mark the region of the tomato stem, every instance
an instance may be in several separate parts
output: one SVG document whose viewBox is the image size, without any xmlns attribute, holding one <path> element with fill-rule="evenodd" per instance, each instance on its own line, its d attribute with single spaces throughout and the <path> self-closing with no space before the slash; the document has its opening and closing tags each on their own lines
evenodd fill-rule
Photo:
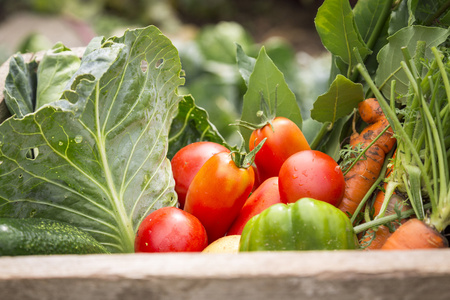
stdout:
<svg viewBox="0 0 450 300">
<path fill-rule="evenodd" d="M 277 105 L 277 92 L 278 84 L 275 91 L 275 98 L 273 110 L 268 104 L 264 97 L 263 91 L 260 91 L 261 96 L 260 109 L 255 115 L 260 118 L 261 122 L 257 124 L 252 123 L 242 120 L 238 120 L 234 123 L 229 125 L 239 126 L 253 131 L 262 128 L 267 125 L 270 125 L 273 131 L 275 131 L 273 127 L 272 122 L 276 117 Z"/>
<path fill-rule="evenodd" d="M 253 150 L 248 153 L 246 153 L 243 147 L 244 147 L 244 142 L 242 145 L 240 150 L 231 151 L 230 155 L 232 155 L 232 159 L 238 168 L 249 168 L 254 162 L 256 153 L 260 150 L 267 138 L 264 138 Z"/>
</svg>

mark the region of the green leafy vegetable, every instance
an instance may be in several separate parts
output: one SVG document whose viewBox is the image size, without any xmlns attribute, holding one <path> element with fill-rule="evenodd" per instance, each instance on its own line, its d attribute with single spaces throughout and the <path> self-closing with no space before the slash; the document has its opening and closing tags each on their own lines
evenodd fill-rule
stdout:
<svg viewBox="0 0 450 300">
<path fill-rule="evenodd" d="M 67 83 L 79 67 L 80 65 L 80 58 L 68 48 L 61 43 L 57 43 L 52 49 L 46 52 L 42 60 L 39 64 L 37 72 L 37 81 L 36 108 L 37 109 L 46 104 L 59 100 L 65 88 Z"/>
<path fill-rule="evenodd" d="M 175 205 L 176 198 L 170 164 L 166 157 L 170 124 L 175 116 L 180 98 L 177 94 L 177 87 L 184 82 L 180 76 L 181 66 L 177 51 L 170 41 L 155 27 L 150 27 L 125 32 L 124 37 L 113 37 L 103 42 L 101 49 L 93 49 L 82 61 L 78 73 L 71 84 L 72 90 L 64 93 L 64 98 L 53 105 L 45 106 L 22 119 L 10 118 L 0 125 L 0 215 L 14 217 L 39 217 L 68 222 L 88 232 L 112 252 L 132 252 L 134 248 L 134 236 L 140 222 L 149 212 L 163 206 Z M 82 72 L 86 70 L 94 70 L 107 58 L 112 63 L 106 73 L 98 72 L 101 78 Z"/>
<path fill-rule="evenodd" d="M 37 64 L 34 61 L 28 64 L 25 63 L 23 57 L 19 54 L 12 57 L 9 64 L 9 72 L 6 79 L 4 92 L 5 98 L 5 102 L 11 114 L 19 118 L 23 117 L 25 115 L 34 111 L 35 101 L 35 95 L 37 82 L 35 69 L 37 68 Z"/>
</svg>

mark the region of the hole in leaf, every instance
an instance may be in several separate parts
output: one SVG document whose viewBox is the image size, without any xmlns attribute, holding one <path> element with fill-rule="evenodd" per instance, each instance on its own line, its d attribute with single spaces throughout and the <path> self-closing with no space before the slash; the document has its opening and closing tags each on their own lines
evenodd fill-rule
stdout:
<svg viewBox="0 0 450 300">
<path fill-rule="evenodd" d="M 142 72 L 146 72 L 147 68 L 148 68 L 148 64 L 147 61 L 143 60 L 142 59 L 140 66 Z"/>
<path fill-rule="evenodd" d="M 26 155 L 26 159 L 33 160 L 34 160 L 38 157 L 39 153 L 39 150 L 36 146 L 35 148 L 31 148 L 27 151 Z"/>
<path fill-rule="evenodd" d="M 164 59 L 160 59 L 155 63 L 155 67 L 158 68 L 160 68 L 163 64 L 164 63 Z"/>
</svg>

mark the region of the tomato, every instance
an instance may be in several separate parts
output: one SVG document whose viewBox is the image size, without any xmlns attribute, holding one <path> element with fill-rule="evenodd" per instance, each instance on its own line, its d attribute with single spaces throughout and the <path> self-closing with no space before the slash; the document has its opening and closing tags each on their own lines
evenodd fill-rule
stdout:
<svg viewBox="0 0 450 300">
<path fill-rule="evenodd" d="M 265 138 L 268 138 L 262 147 L 255 156 L 255 163 L 259 171 L 263 181 L 268 178 L 278 176 L 279 171 L 283 163 L 293 154 L 303 150 L 310 150 L 310 147 L 300 128 L 292 121 L 284 117 L 277 117 L 272 120 L 272 125 L 268 124 L 261 128 L 254 130 L 251 135 L 249 141 L 249 149 L 253 150 L 255 146 Z"/>
<path fill-rule="evenodd" d="M 262 183 L 262 178 L 255 164 L 252 165 L 252 166 L 255 176 L 255 180 L 252 192 L 256 190 Z"/>
<path fill-rule="evenodd" d="M 240 243 L 240 251 L 280 251 L 303 250 L 332 250 L 359 249 L 358 241 L 353 229 L 351 222 L 347 215 L 339 209 L 328 203 L 309 198 L 303 198 L 294 203 L 282 204 L 275 204 L 250 220 L 245 227 L 242 233 Z"/>
<path fill-rule="evenodd" d="M 172 170 L 175 181 L 175 190 L 178 196 L 179 207 L 183 209 L 187 192 L 193 178 L 204 163 L 213 155 L 219 152 L 230 152 L 225 146 L 212 142 L 204 141 L 206 142 L 196 142 L 188 145 L 179 150 L 174 156 L 171 161 Z"/>
<path fill-rule="evenodd" d="M 263 182 L 251 195 L 246 201 L 239 214 L 239 215 L 233 223 L 229 230 L 228 229 L 227 235 L 240 235 L 244 227 L 249 220 L 254 216 L 260 213 L 269 207 L 277 203 L 281 203 L 278 184 L 278 177 L 271 177 Z"/>
<path fill-rule="evenodd" d="M 138 229 L 135 240 L 135 252 L 201 252 L 208 244 L 207 234 L 205 229 L 199 220 L 194 216 L 176 207 L 163 207 L 149 214 L 141 223 Z"/>
<path fill-rule="evenodd" d="M 186 197 L 185 210 L 197 217 L 204 226 L 208 235 L 208 239 L 210 243 L 219 238 L 224 236 L 234 220 L 238 215 L 241 209 L 253 188 L 255 177 L 253 168 L 249 166 L 245 167 L 237 166 L 233 159 L 233 155 L 226 152 L 221 152 L 212 156 L 200 169 L 192 181 Z"/>
<path fill-rule="evenodd" d="M 343 174 L 339 166 L 332 157 L 319 151 L 313 150 L 305 150 L 292 155 L 283 165 L 280 170 L 279 177 L 279 183 L 280 195 L 283 203 L 290 203 L 295 202 L 301 198 L 308 197 L 327 202 L 337 207 L 343 198 L 345 187 L 345 182 Z"/>
</svg>

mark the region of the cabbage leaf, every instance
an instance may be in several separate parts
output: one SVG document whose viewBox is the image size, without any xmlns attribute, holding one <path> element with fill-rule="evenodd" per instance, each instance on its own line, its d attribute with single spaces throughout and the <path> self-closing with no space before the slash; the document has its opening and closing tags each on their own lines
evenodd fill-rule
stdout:
<svg viewBox="0 0 450 300">
<path fill-rule="evenodd" d="M 170 164 L 167 158 L 169 129 L 172 119 L 176 116 L 180 97 L 177 93 L 178 88 L 184 81 L 181 75 L 181 65 L 177 50 L 167 38 L 154 26 L 146 28 L 126 31 L 123 36 L 104 39 L 95 50 L 91 48 L 83 57 L 80 67 L 71 79 L 68 90 L 64 91 L 60 100 L 44 106 L 22 118 L 11 117 L 0 125 L 0 216 L 19 217 L 39 217 L 68 222 L 88 232 L 112 252 L 133 252 L 134 238 L 139 224 L 148 213 L 160 207 L 177 204 Z"/>
</svg>

